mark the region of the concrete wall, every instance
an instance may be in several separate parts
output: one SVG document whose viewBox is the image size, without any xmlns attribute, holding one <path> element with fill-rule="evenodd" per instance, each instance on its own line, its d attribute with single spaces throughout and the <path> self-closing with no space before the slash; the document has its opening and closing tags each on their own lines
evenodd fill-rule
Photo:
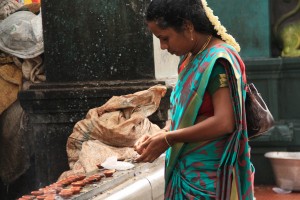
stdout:
<svg viewBox="0 0 300 200">
<path fill-rule="evenodd" d="M 168 85 L 173 86 L 176 82 L 178 74 L 177 71 L 179 61 L 179 57 L 175 55 L 171 55 L 167 50 L 161 50 L 160 45 L 159 39 L 154 36 L 153 37 L 154 59 L 155 67 L 155 78 L 158 80 L 163 80 Z"/>
</svg>

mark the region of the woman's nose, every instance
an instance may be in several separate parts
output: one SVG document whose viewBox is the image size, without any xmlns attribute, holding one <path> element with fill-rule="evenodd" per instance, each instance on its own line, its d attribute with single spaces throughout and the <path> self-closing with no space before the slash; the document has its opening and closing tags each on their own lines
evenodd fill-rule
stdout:
<svg viewBox="0 0 300 200">
<path fill-rule="evenodd" d="M 167 44 L 162 42 L 160 44 L 162 50 L 164 50 L 168 48 Z"/>
</svg>

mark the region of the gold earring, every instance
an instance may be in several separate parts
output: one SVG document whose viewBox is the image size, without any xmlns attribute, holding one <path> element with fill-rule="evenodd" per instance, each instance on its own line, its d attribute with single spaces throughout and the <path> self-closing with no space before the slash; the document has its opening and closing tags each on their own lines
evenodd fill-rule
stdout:
<svg viewBox="0 0 300 200">
<path fill-rule="evenodd" d="M 192 30 L 190 30 L 191 36 L 191 40 L 193 41 L 194 40 L 192 32 Z"/>
</svg>

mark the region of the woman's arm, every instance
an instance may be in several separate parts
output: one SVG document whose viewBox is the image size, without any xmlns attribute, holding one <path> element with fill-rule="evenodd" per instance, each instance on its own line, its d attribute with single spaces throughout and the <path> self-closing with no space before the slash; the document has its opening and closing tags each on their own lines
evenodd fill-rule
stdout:
<svg viewBox="0 0 300 200">
<path fill-rule="evenodd" d="M 197 142 L 215 139 L 225 135 L 233 132 L 235 127 L 235 123 L 233 107 L 232 101 L 230 96 L 230 92 L 228 87 L 220 88 L 213 94 L 212 99 L 214 110 L 214 115 L 205 119 L 194 125 L 186 128 L 180 129 L 167 133 L 166 137 L 168 141 L 171 145 L 178 142 Z"/>
<path fill-rule="evenodd" d="M 233 105 L 231 100 L 229 88 L 225 87 L 226 88 L 220 88 L 213 94 L 212 99 L 214 110 L 214 115 L 201 121 L 190 127 L 180 129 L 166 133 L 160 132 L 150 137 L 142 143 L 138 144 L 135 148 L 142 155 L 135 161 L 140 162 L 152 162 L 158 157 L 169 147 L 168 144 L 172 145 L 176 143 L 183 142 L 197 142 L 211 140 L 233 132 L 235 127 L 235 121 L 234 116 Z M 168 142 L 167 144 L 166 139 Z"/>
</svg>

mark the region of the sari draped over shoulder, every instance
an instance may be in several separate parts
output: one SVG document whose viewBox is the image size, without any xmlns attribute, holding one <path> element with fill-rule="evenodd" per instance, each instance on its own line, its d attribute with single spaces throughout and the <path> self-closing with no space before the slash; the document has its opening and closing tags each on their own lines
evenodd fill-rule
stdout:
<svg viewBox="0 0 300 200">
<path fill-rule="evenodd" d="M 244 64 L 240 57 L 233 47 L 227 44 L 220 44 L 212 47 L 199 54 L 193 61 L 180 72 L 177 83 L 172 92 L 171 97 L 171 130 L 175 130 L 194 125 L 196 120 L 211 73 L 217 59 L 224 59 L 228 61 L 229 65 L 225 68 L 234 109 L 235 121 L 235 131 L 231 134 L 215 140 L 191 143 L 177 143 L 168 149 L 166 153 L 165 184 L 165 199 L 197 199 L 238 200 L 253 200 L 253 194 L 252 175 L 254 169 L 250 161 L 250 153 L 246 125 L 245 107 L 244 105 L 246 94 L 245 87 L 246 81 Z"/>
</svg>

